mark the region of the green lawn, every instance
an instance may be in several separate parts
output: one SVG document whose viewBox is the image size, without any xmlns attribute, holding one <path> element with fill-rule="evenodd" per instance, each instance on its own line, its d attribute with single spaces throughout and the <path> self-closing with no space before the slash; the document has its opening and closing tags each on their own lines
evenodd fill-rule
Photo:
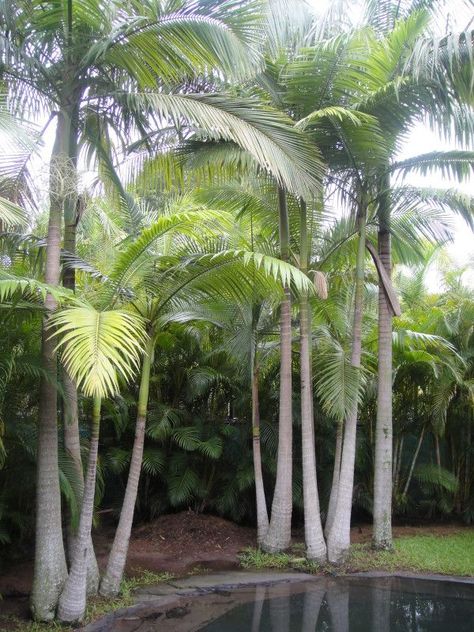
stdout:
<svg viewBox="0 0 474 632">
<path fill-rule="evenodd" d="M 340 573 L 379 570 L 393 571 L 404 570 L 425 573 L 434 573 L 463 576 L 474 576 L 474 529 L 445 536 L 423 535 L 399 538 L 395 540 L 393 551 L 374 551 L 369 544 L 353 544 L 348 561 L 338 569 Z M 288 553 L 272 555 L 248 548 L 241 556 L 241 565 L 245 568 L 261 569 L 265 568 L 294 569 L 317 573 L 334 570 L 329 567 L 322 567 L 308 562 L 304 559 L 301 547 L 297 545 Z"/>
<path fill-rule="evenodd" d="M 465 576 L 474 576 L 474 530 L 442 537 L 425 535 L 398 538 L 394 541 L 394 552 L 376 552 L 370 549 L 370 545 L 353 545 L 348 565 L 355 570 L 370 570 L 374 569 L 399 570 L 412 570 L 416 572 L 423 572 Z"/>
</svg>

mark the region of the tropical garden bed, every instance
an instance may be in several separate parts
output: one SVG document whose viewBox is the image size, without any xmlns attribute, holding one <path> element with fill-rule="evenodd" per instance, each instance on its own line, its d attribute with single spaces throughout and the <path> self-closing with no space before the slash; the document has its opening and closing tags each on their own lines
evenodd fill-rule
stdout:
<svg viewBox="0 0 474 632">
<path fill-rule="evenodd" d="M 127 569 L 127 578 L 123 583 L 122 596 L 111 600 L 97 598 L 90 602 L 86 619 L 88 623 L 117 609 L 132 606 L 134 589 L 191 574 L 230 569 L 294 571 L 317 574 L 340 574 L 373 571 L 407 571 L 423 574 L 442 574 L 474 578 L 474 529 L 455 524 L 446 524 L 423 526 L 399 526 L 394 528 L 395 539 L 393 552 L 374 551 L 371 547 L 372 527 L 365 523 L 351 529 L 352 548 L 348 561 L 336 570 L 332 567 L 318 566 L 305 560 L 302 533 L 295 531 L 291 548 L 288 552 L 274 555 L 260 552 L 255 548 L 256 534 L 254 529 L 239 526 L 222 518 L 185 511 L 177 514 L 163 516 L 151 523 L 137 528 L 133 532 Z M 0 578 L 0 591 L 3 595 L 0 630 L 35 631 L 47 632 L 63 628 L 56 624 L 39 624 L 27 622 L 28 612 L 27 591 L 32 579 L 32 563 L 11 566 Z M 108 531 L 104 530 L 94 537 L 100 565 L 106 562 L 107 549 L 110 545 Z"/>
</svg>

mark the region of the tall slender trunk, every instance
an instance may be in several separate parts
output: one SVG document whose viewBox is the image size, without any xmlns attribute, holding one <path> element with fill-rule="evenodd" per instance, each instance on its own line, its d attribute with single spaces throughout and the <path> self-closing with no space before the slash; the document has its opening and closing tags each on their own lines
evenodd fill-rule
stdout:
<svg viewBox="0 0 474 632">
<path fill-rule="evenodd" d="M 74 382 L 65 371 L 63 371 L 64 405 L 64 441 L 65 449 L 72 459 L 79 487 L 76 492 L 78 506 L 81 507 L 83 500 L 84 480 L 79 433 L 78 410 L 77 390 Z M 99 570 L 94 550 L 91 533 L 89 533 L 87 548 L 87 595 L 90 596 L 97 594 L 99 583 Z M 71 564 L 75 557 L 78 543 L 78 535 L 77 530 L 69 521 L 67 535 L 68 553 L 69 563 Z"/>
<path fill-rule="evenodd" d="M 35 557 L 33 586 L 31 598 L 31 608 L 34 619 L 41 621 L 50 621 L 54 618 L 58 600 L 67 576 L 66 560 L 63 542 L 61 518 L 61 500 L 59 482 L 58 457 L 57 392 L 54 382 L 57 374 L 57 355 L 55 351 L 55 343 L 46 329 L 49 313 L 56 308 L 56 301 L 49 293 L 45 300 L 46 315 L 43 324 L 41 360 L 43 370 L 50 375 L 51 379 L 41 378 L 40 384 L 38 430 L 37 466 Z M 61 110 L 58 116 L 55 142 L 50 163 L 50 206 L 46 253 L 45 281 L 51 285 L 59 285 L 60 276 L 61 229 L 64 199 L 61 182 L 66 156 L 65 148 L 69 125 L 67 114 Z"/>
<path fill-rule="evenodd" d="M 441 461 L 440 444 L 438 435 L 435 432 L 434 437 L 436 460 L 437 467 L 440 469 L 441 467 Z"/>
<path fill-rule="evenodd" d="M 75 554 L 71 564 L 70 572 L 59 600 L 58 617 L 62 622 L 77 622 L 82 620 L 86 611 L 87 588 L 87 570 L 88 548 L 93 517 L 97 464 L 100 423 L 101 397 L 94 397 L 93 406 L 89 455 L 87 471 L 85 480 L 84 491 L 79 524 Z"/>
<path fill-rule="evenodd" d="M 328 558 L 331 563 L 340 563 L 347 555 L 350 545 L 350 526 L 352 507 L 353 486 L 356 448 L 356 439 L 358 408 L 357 399 L 346 417 L 338 492 L 334 520 L 327 538 Z M 354 310 L 352 341 L 351 364 L 357 369 L 360 381 L 360 374 L 362 343 L 363 298 L 364 288 L 365 256 L 366 212 L 365 203 L 360 203 L 358 220 L 359 228 L 359 238 L 356 267 Z"/>
<path fill-rule="evenodd" d="M 292 494 L 292 388 L 291 355 L 292 336 L 291 327 L 291 296 L 289 288 L 285 286 L 281 309 L 280 332 L 280 387 L 279 410 L 279 431 L 277 465 L 277 473 L 269 528 L 262 544 L 262 548 L 269 552 L 277 552 L 288 548 L 291 540 Z M 279 195 L 280 236 L 281 258 L 286 261 L 289 259 L 289 222 L 285 190 L 279 188 Z"/>
<path fill-rule="evenodd" d="M 393 493 L 395 497 L 398 492 L 400 476 L 403 452 L 404 436 L 402 436 L 399 442 L 399 446 L 397 456 L 395 471 L 393 487 Z"/>
<path fill-rule="evenodd" d="M 304 519 L 306 551 L 308 559 L 322 562 L 326 561 L 326 549 L 321 520 L 316 468 L 316 455 L 314 425 L 313 395 L 311 367 L 311 312 L 307 296 L 303 294 L 300 299 L 300 376 L 301 398 L 302 465 L 303 481 Z M 307 272 L 309 260 L 309 245 L 307 231 L 306 206 L 304 201 L 301 205 L 300 250 L 300 267 L 303 272 Z"/>
<path fill-rule="evenodd" d="M 392 549 L 392 451 L 393 435 L 392 412 L 392 313 L 385 294 L 382 282 L 379 280 L 378 301 L 378 369 L 377 414 L 375 446 L 373 532 L 373 544 L 376 549 Z M 388 276 L 391 276 L 391 243 L 389 219 L 389 202 L 387 198 L 385 207 L 379 217 L 378 247 L 380 259 Z"/>
<path fill-rule="evenodd" d="M 105 574 L 101 582 L 100 593 L 104 596 L 114 596 L 119 593 L 127 556 L 142 465 L 149 393 L 150 374 L 154 350 L 154 332 L 150 330 L 146 350 L 143 361 L 138 400 L 135 436 L 126 489 L 118 525 L 109 557 Z"/>
<path fill-rule="evenodd" d="M 334 462 L 332 482 L 327 514 L 324 530 L 324 533 L 327 539 L 333 523 L 336 508 L 339 483 L 342 451 L 344 428 L 343 420 L 337 422 L 336 436 L 335 455 Z"/>
<path fill-rule="evenodd" d="M 411 482 L 414 470 L 416 463 L 422 444 L 426 428 L 424 424 L 422 431 L 418 440 L 416 449 L 412 459 L 407 479 L 401 496 L 405 499 Z"/>
<path fill-rule="evenodd" d="M 68 172 L 66 193 L 64 209 L 64 249 L 67 253 L 75 255 L 76 250 L 77 227 L 80 218 L 78 189 L 77 184 L 77 149 L 78 127 L 78 108 L 75 107 L 71 116 L 72 122 L 69 136 L 68 157 Z M 66 370 L 63 369 L 62 373 L 65 396 L 64 401 L 64 418 L 63 431 L 65 448 L 73 461 L 79 486 L 77 493 L 77 505 L 81 507 L 84 482 L 82 461 L 80 447 L 79 422 L 77 389 L 75 382 L 71 379 Z M 93 595 L 97 593 L 99 582 L 99 571 L 93 547 L 92 537 L 90 535 L 88 544 L 87 561 L 87 595 Z M 74 558 L 77 541 L 77 531 L 69 521 L 67 535 L 68 553 L 70 563 Z M 63 284 L 65 288 L 75 291 L 75 268 L 66 267 L 63 271 Z"/>
<path fill-rule="evenodd" d="M 257 525 L 257 540 L 259 544 L 262 542 L 268 530 L 269 523 L 263 479 L 261 452 L 260 427 L 259 394 L 259 369 L 257 361 L 255 358 L 256 354 L 254 351 L 251 362 L 252 366 L 251 384 L 252 392 L 252 440 L 256 501 Z"/>
</svg>

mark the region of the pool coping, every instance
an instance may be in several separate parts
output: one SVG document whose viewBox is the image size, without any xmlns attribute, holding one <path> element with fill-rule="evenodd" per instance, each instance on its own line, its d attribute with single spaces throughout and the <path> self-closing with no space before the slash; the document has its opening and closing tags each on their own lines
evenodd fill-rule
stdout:
<svg viewBox="0 0 474 632">
<path fill-rule="evenodd" d="M 178 605 L 181 598 L 186 597 L 194 597 L 227 591 L 247 588 L 259 585 L 268 586 L 286 583 L 301 583 L 331 578 L 331 575 L 317 575 L 300 572 L 284 572 L 268 571 L 236 571 L 197 575 L 177 580 L 140 588 L 134 594 L 140 601 L 134 605 L 116 610 L 103 617 L 80 628 L 84 632 L 113 632 L 115 621 L 126 619 L 145 618 L 156 613 L 157 608 L 172 609 Z M 417 579 L 455 583 L 466 585 L 474 585 L 474 576 L 469 577 L 434 574 L 415 573 L 407 571 L 366 571 L 362 572 L 334 574 L 333 578 L 394 578 Z M 217 581 L 220 576 L 227 577 L 229 581 Z"/>
</svg>

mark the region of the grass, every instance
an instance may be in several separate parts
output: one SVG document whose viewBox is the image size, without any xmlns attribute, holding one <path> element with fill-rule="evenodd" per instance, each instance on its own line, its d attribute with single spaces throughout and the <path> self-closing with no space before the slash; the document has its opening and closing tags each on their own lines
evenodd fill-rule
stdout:
<svg viewBox="0 0 474 632">
<path fill-rule="evenodd" d="M 399 538 L 394 541 L 394 551 L 374 551 L 369 544 L 353 544 L 347 562 L 337 569 L 339 573 L 358 572 L 376 570 L 384 570 L 390 572 L 403 570 L 424 573 L 432 573 L 463 576 L 474 576 L 474 531 L 454 534 L 443 537 L 426 535 Z M 254 549 L 247 549 L 240 555 L 240 564 L 244 569 L 291 569 L 314 573 L 334 572 L 334 568 L 328 565 L 318 565 L 301 557 L 301 548 L 294 547 L 288 553 L 270 554 Z"/>
<path fill-rule="evenodd" d="M 123 580 L 121 587 L 121 592 L 119 596 L 115 598 L 109 599 L 98 596 L 89 600 L 85 617 L 82 625 L 85 625 L 118 609 L 129 607 L 133 604 L 133 592 L 138 588 L 149 585 L 166 582 L 171 580 L 175 577 L 168 573 L 154 573 L 150 571 L 143 571 L 134 577 Z M 48 623 L 27 622 L 14 617 L 10 617 L 6 620 L 15 624 L 14 628 L 15 632 L 56 632 L 60 630 L 62 632 L 72 632 L 73 628 L 56 622 Z M 0 627 L 3 619 L 0 615 Z"/>
<path fill-rule="evenodd" d="M 258 549 L 248 548 L 243 551 L 239 556 L 240 564 L 243 568 L 259 570 L 268 569 L 288 569 L 299 570 L 311 573 L 315 573 L 320 571 L 322 568 L 315 563 L 307 560 L 301 553 L 301 548 L 294 546 L 289 553 L 266 553 Z"/>
<path fill-rule="evenodd" d="M 353 570 L 365 571 L 372 570 L 407 570 L 416 572 L 433 573 L 463 576 L 474 576 L 474 531 L 441 537 L 426 535 L 398 538 L 394 543 L 394 552 L 385 551 L 377 552 L 372 550 L 369 545 L 352 545 L 348 563 L 349 567 Z"/>
<path fill-rule="evenodd" d="M 393 572 L 402 570 L 423 573 L 434 573 L 463 576 L 474 576 L 474 530 L 442 536 L 419 535 L 395 539 L 393 551 L 374 551 L 369 544 L 353 544 L 346 563 L 337 569 L 339 574 L 376 570 L 383 570 Z M 313 574 L 334 573 L 334 568 L 328 565 L 318 565 L 305 559 L 303 544 L 295 544 L 288 553 L 271 554 L 252 548 L 245 549 L 240 556 L 240 565 L 246 569 L 275 569 L 298 570 Z M 98 597 L 90 600 L 84 624 L 88 623 L 121 608 L 128 607 L 133 604 L 133 591 L 142 586 L 169 581 L 174 577 L 168 573 L 156 574 L 146 570 L 133 578 L 125 580 L 122 584 L 121 595 L 115 599 L 106 599 Z M 73 629 L 56 623 L 42 624 L 11 618 L 8 621 L 16 623 L 15 632 L 69 632 Z"/>
</svg>

